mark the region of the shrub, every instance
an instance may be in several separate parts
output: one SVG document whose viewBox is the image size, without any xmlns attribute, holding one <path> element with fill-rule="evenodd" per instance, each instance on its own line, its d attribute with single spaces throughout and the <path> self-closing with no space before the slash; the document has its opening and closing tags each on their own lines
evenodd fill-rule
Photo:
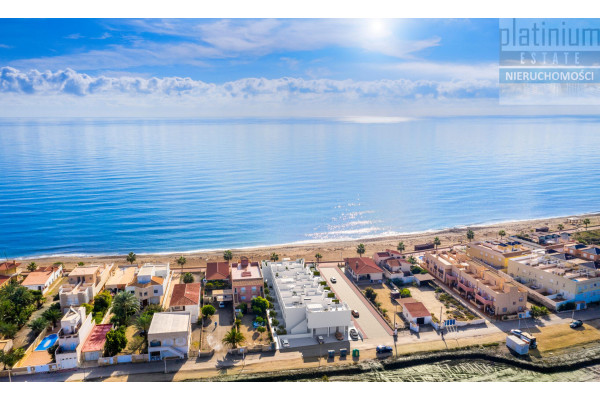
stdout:
<svg viewBox="0 0 600 400">
<path fill-rule="evenodd" d="M 204 306 L 203 306 L 201 310 L 202 315 L 206 318 L 207 317 L 214 315 L 216 312 L 216 311 L 215 307 L 209 304 L 208 304 Z"/>
<path fill-rule="evenodd" d="M 274 300 L 274 298 L 272 296 L 268 295 L 267 294 L 266 298 L 269 302 L 273 302 Z"/>
<path fill-rule="evenodd" d="M 364 293 L 366 298 L 370 300 L 372 302 L 374 302 L 377 296 L 377 294 L 372 287 L 367 287 Z"/>
<path fill-rule="evenodd" d="M 182 281 L 183 279 L 183 283 L 189 284 L 194 282 L 194 277 L 192 273 L 188 272 L 186 272 L 183 276 Z"/>
<path fill-rule="evenodd" d="M 313 275 L 316 276 L 320 276 L 320 271 L 315 270 L 314 272 L 313 270 Z"/>
<path fill-rule="evenodd" d="M 325 285 L 324 290 L 331 290 L 330 286 L 326 286 Z"/>
<path fill-rule="evenodd" d="M 273 318 L 271 322 L 272 326 L 276 327 L 279 326 L 279 321 L 275 318 Z"/>
<path fill-rule="evenodd" d="M 248 310 L 248 306 L 247 303 L 241 303 L 239 306 L 239 308 L 243 314 L 246 314 Z"/>
<path fill-rule="evenodd" d="M 91 305 L 87 303 L 84 303 L 80 305 L 86 309 L 86 315 L 90 314 L 91 313 L 93 309 L 92 305 Z"/>
<path fill-rule="evenodd" d="M 327 295 L 328 298 L 334 298 L 335 296 L 336 295 L 332 292 L 329 292 Z"/>
<path fill-rule="evenodd" d="M 259 324 L 260 324 L 264 323 L 264 319 L 261 317 L 259 316 L 255 318 L 255 322 Z"/>
<path fill-rule="evenodd" d="M 398 278 L 394 278 L 393 280 L 392 278 L 392 283 L 397 286 L 402 286 L 404 284 L 403 280 Z"/>
<path fill-rule="evenodd" d="M 95 313 L 93 317 L 96 324 L 101 324 L 105 314 L 103 313 L 105 312 L 97 312 L 99 313 Z"/>
<path fill-rule="evenodd" d="M 253 312 L 258 315 L 266 315 L 266 312 L 269 307 L 270 309 L 270 302 L 266 299 L 260 296 L 253 299 L 252 298 L 251 304 Z"/>
<path fill-rule="evenodd" d="M 573 310 L 576 307 L 574 302 L 569 302 L 567 303 L 562 304 L 556 309 L 559 311 Z"/>
<path fill-rule="evenodd" d="M 287 333 L 286 329 L 281 328 L 276 331 L 278 335 L 286 335 Z"/>
<path fill-rule="evenodd" d="M 118 329 L 109 331 L 106 336 L 106 341 L 104 346 L 104 350 L 105 356 L 111 357 L 114 356 L 124 349 L 127 345 L 127 339 L 125 333 L 125 328 L 126 327 L 122 326 Z"/>
<path fill-rule="evenodd" d="M 412 296 L 409 289 L 407 288 L 405 288 L 401 290 L 400 294 L 401 298 L 407 298 L 412 297 Z"/>
<path fill-rule="evenodd" d="M 241 319 L 243 318 L 243 314 L 242 312 L 238 312 L 236 315 L 236 319 L 242 320 Z"/>
<path fill-rule="evenodd" d="M 276 311 L 272 310 L 269 311 L 269 316 L 273 318 L 276 317 L 277 314 Z"/>
<path fill-rule="evenodd" d="M 333 299 L 332 302 L 336 304 L 339 304 L 340 302 L 341 301 L 337 299 Z"/>
<path fill-rule="evenodd" d="M 319 284 L 323 286 L 326 286 L 326 281 L 320 281 Z"/>
<path fill-rule="evenodd" d="M 264 290 L 264 294 L 267 295 L 271 294 L 270 293 L 269 289 L 267 287 L 265 282 Z M 268 300 L 268 297 L 267 298 Z"/>
</svg>

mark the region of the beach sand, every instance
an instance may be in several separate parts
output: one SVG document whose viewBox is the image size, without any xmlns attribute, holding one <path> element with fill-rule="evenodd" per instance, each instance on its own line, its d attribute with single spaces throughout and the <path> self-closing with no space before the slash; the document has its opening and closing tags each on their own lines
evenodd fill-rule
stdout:
<svg viewBox="0 0 600 400">
<path fill-rule="evenodd" d="M 441 241 L 441 248 L 468 242 L 466 235 L 468 227 L 442 230 L 435 232 L 420 233 L 356 240 L 277 245 L 244 249 L 231 249 L 234 256 L 233 261 L 239 260 L 240 256 L 245 256 L 254 261 L 269 259 L 272 252 L 278 253 L 280 259 L 288 257 L 292 259 L 301 258 L 311 261 L 315 259 L 315 254 L 319 253 L 323 256 L 322 261 L 340 261 L 346 257 L 357 257 L 356 248 L 359 243 L 363 243 L 366 248 L 365 256 L 371 257 L 374 252 L 389 249 L 396 249 L 399 242 L 403 242 L 407 253 L 412 252 L 415 244 L 421 244 L 431 242 L 436 235 Z M 552 231 L 556 231 L 558 224 L 564 224 L 564 230 L 586 230 L 583 225 L 576 226 L 571 224 L 567 224 L 567 216 L 554 218 L 511 222 L 490 225 L 469 227 L 475 232 L 475 241 L 480 240 L 497 239 L 499 230 L 504 230 L 508 235 L 530 232 L 536 228 L 546 226 Z M 184 269 L 195 269 L 205 267 L 207 262 L 222 261 L 223 251 L 199 251 L 201 252 L 138 255 L 135 263 L 140 264 L 147 262 L 171 262 L 172 268 L 178 268 L 176 261 L 182 254 L 187 259 Z M 118 265 L 126 265 L 125 255 L 117 256 L 74 256 L 27 258 L 27 262 L 34 261 L 41 266 L 49 265 L 55 262 L 63 262 L 67 271 L 72 270 L 78 262 L 93 263 L 114 263 Z M 585 215 L 591 222 L 590 227 L 600 225 L 600 213 Z M 130 250 L 136 253 L 136 248 Z"/>
</svg>

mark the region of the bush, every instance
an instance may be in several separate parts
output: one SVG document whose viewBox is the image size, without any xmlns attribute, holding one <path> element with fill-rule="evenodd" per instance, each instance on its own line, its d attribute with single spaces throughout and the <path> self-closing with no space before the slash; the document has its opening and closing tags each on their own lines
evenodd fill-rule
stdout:
<svg viewBox="0 0 600 400">
<path fill-rule="evenodd" d="M 80 305 L 86 309 L 86 315 L 90 314 L 91 313 L 93 309 L 92 305 L 91 305 L 87 303 L 84 303 Z"/>
<path fill-rule="evenodd" d="M 264 294 L 267 295 L 271 294 L 270 293 L 269 289 L 267 287 L 265 282 L 264 290 Z M 268 300 L 268 297 L 267 298 Z"/>
<path fill-rule="evenodd" d="M 269 316 L 273 318 L 276 317 L 277 314 L 276 311 L 272 310 L 269 311 Z"/>
<path fill-rule="evenodd" d="M 215 307 L 209 304 L 203 306 L 201 310 L 202 315 L 206 318 L 207 317 L 214 315 L 216 311 Z"/>
<path fill-rule="evenodd" d="M 103 313 L 105 312 L 97 312 L 99 313 L 95 313 L 93 317 L 96 324 L 101 324 L 105 314 Z"/>
<path fill-rule="evenodd" d="M 401 298 L 408 298 L 412 297 L 412 296 L 409 289 L 407 288 L 405 288 L 401 290 L 400 294 Z"/>
<path fill-rule="evenodd" d="M 255 314 L 260 315 L 266 315 L 266 312 L 269 307 L 270 309 L 270 303 L 268 300 L 264 298 L 259 296 L 260 297 L 253 298 L 251 302 L 252 309 Z"/>
<path fill-rule="evenodd" d="M 269 295 L 267 295 L 266 298 L 269 302 L 273 302 L 274 300 L 274 298 Z"/>
<path fill-rule="evenodd" d="M 374 302 L 377 296 L 377 294 L 372 287 L 367 287 L 364 293 L 366 298 L 370 300 L 372 302 Z"/>
<path fill-rule="evenodd" d="M 574 310 L 576 307 L 574 302 L 569 302 L 567 303 L 561 304 L 557 309 L 557 311 L 563 311 L 570 310 Z"/>
<path fill-rule="evenodd" d="M 402 279 L 396 278 L 394 279 L 392 279 L 392 283 L 397 286 L 402 286 L 404 283 Z"/>
<path fill-rule="evenodd" d="M 242 303 L 238 306 L 239 308 L 243 314 L 246 314 L 248 310 L 248 304 L 246 303 Z"/>
<path fill-rule="evenodd" d="M 335 297 L 335 293 L 331 292 L 330 291 L 327 295 L 328 298 L 333 298 Z"/>
<path fill-rule="evenodd" d="M 275 318 L 273 318 L 271 322 L 271 325 L 275 327 L 279 326 L 279 321 Z"/>
<path fill-rule="evenodd" d="M 278 335 L 286 335 L 287 333 L 286 329 L 281 328 L 276 331 Z"/>
<path fill-rule="evenodd" d="M 326 281 L 320 281 L 319 284 L 323 286 L 326 286 Z"/>
<path fill-rule="evenodd" d="M 123 350 L 127 345 L 127 339 L 125 333 L 125 328 L 126 327 L 122 326 L 118 329 L 109 331 L 106 336 L 106 341 L 104 346 L 104 350 L 105 356 L 111 357 L 114 356 Z"/>
<path fill-rule="evenodd" d="M 314 272 L 313 270 L 313 275 L 316 276 L 320 276 L 320 271 L 315 270 Z"/>
<path fill-rule="evenodd" d="M 242 320 L 243 316 L 243 313 L 239 312 L 236 314 L 236 319 Z"/>
<path fill-rule="evenodd" d="M 263 318 L 259 316 L 260 317 L 256 317 L 255 320 L 255 322 L 258 324 L 262 324 L 264 323 L 264 319 Z"/>
</svg>

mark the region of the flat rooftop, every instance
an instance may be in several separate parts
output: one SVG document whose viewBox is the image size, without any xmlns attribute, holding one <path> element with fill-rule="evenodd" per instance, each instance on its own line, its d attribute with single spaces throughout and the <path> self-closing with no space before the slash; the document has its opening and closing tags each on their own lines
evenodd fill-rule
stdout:
<svg viewBox="0 0 600 400">
<path fill-rule="evenodd" d="M 158 334 L 175 333 L 188 332 L 190 325 L 190 313 L 182 313 L 162 312 L 160 313 L 155 313 L 153 317 L 152 322 L 148 334 Z"/>
<path fill-rule="evenodd" d="M 262 275 L 259 267 L 254 265 L 250 265 L 240 269 L 236 268 L 232 268 L 231 272 L 233 280 L 254 279 L 262 279 Z"/>
</svg>

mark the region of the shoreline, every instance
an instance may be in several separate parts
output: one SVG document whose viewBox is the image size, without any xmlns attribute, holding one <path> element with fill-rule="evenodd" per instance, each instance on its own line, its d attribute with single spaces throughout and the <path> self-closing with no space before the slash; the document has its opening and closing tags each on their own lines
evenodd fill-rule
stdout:
<svg viewBox="0 0 600 400">
<path fill-rule="evenodd" d="M 310 240 L 276 245 L 272 245 L 172 252 L 136 253 L 138 265 L 145 262 L 174 262 L 182 254 L 188 259 L 185 268 L 205 267 L 207 262 L 222 261 L 223 250 L 231 250 L 234 255 L 234 261 L 242 255 L 256 261 L 269 258 L 271 253 L 276 252 L 280 258 L 288 257 L 292 259 L 301 258 L 312 261 L 317 252 L 323 256 L 323 261 L 339 261 L 346 257 L 356 256 L 356 246 L 362 242 L 367 248 L 366 256 L 370 256 L 373 252 L 396 248 L 399 241 L 404 242 L 406 253 L 412 253 L 414 245 L 430 242 L 436 236 L 440 238 L 442 248 L 467 242 L 466 235 L 467 229 L 472 229 L 475 234 L 474 241 L 496 239 L 499 230 L 504 230 L 508 236 L 522 232 L 528 232 L 537 227 L 548 226 L 552 232 L 557 230 L 558 224 L 564 224 L 564 230 L 578 229 L 584 227 L 565 223 L 566 219 L 573 216 L 555 217 L 463 226 L 437 230 L 430 230 L 419 232 L 358 239 L 319 241 Z M 33 262 L 43 265 L 51 264 L 55 262 L 63 262 L 68 271 L 81 261 L 94 263 L 114 262 L 120 265 L 128 264 L 125 260 L 126 254 L 50 254 L 25 257 L 15 257 L 14 260 Z M 576 215 L 579 217 L 584 216 L 591 220 L 590 226 L 600 225 L 600 212 Z"/>
</svg>

